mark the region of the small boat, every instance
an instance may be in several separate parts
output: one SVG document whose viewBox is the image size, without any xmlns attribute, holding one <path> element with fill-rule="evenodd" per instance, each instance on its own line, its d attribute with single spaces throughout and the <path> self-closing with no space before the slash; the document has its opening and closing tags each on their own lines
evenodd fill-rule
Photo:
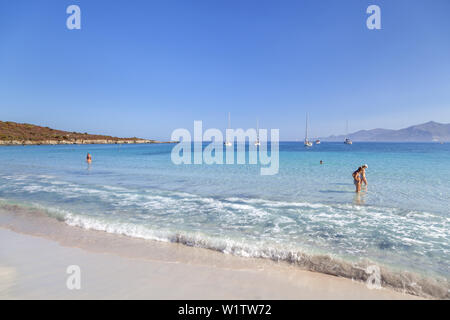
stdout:
<svg viewBox="0 0 450 320">
<path fill-rule="evenodd" d="M 228 113 L 228 129 L 231 129 L 231 122 L 230 113 Z M 229 141 L 225 140 L 224 145 L 227 147 L 233 146 L 231 145 L 233 144 Z"/>
<path fill-rule="evenodd" d="M 317 139 L 315 142 L 316 146 L 317 145 L 321 143 L 320 139 Z"/>
<path fill-rule="evenodd" d="M 306 114 L 306 128 L 305 135 L 304 146 L 307 147 L 312 147 L 313 145 L 313 143 L 312 142 L 308 140 L 308 114 Z"/>
<path fill-rule="evenodd" d="M 349 137 L 348 139 L 348 122 L 347 120 L 346 129 L 346 135 L 347 137 L 344 141 L 345 144 L 352 145 L 352 141 Z"/>
</svg>

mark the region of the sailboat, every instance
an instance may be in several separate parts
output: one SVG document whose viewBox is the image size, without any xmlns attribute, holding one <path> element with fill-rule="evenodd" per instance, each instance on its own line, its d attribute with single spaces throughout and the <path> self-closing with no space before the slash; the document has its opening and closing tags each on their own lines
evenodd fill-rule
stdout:
<svg viewBox="0 0 450 320">
<path fill-rule="evenodd" d="M 259 123 L 257 118 L 257 124 L 256 128 L 257 138 L 254 144 L 256 145 L 254 146 L 260 146 L 259 133 Z"/>
<path fill-rule="evenodd" d="M 345 144 L 352 145 L 352 140 L 348 138 L 348 122 L 347 120 L 346 129 L 346 136 L 347 136 L 344 142 Z"/>
<path fill-rule="evenodd" d="M 231 122 L 230 113 L 228 113 L 228 129 L 231 129 Z M 233 145 L 232 144 L 230 141 L 226 140 L 225 139 L 224 145 L 228 147 Z"/>
<path fill-rule="evenodd" d="M 308 114 L 306 114 L 306 128 L 305 135 L 304 146 L 307 147 L 312 147 L 313 145 L 313 143 L 312 142 L 308 140 Z"/>
</svg>

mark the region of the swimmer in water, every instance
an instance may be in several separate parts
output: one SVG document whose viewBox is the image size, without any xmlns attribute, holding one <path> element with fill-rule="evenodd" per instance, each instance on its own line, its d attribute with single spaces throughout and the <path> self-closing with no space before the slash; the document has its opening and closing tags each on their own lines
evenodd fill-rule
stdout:
<svg viewBox="0 0 450 320">
<path fill-rule="evenodd" d="M 92 162 L 92 158 L 90 154 L 91 153 L 87 153 L 86 159 L 87 163 L 91 164 L 90 163 Z"/>
</svg>

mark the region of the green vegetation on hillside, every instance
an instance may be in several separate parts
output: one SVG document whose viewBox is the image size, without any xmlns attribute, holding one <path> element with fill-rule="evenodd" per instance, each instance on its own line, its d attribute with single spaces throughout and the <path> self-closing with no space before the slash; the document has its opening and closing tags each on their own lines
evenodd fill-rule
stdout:
<svg viewBox="0 0 450 320">
<path fill-rule="evenodd" d="M 84 133 L 70 132 L 59 130 L 28 124 L 23 124 L 12 122 L 6 122 L 0 121 L 0 141 L 31 141 L 36 142 L 49 140 L 56 141 L 97 140 L 111 140 L 116 141 L 133 140 L 140 140 L 136 137 L 130 138 L 120 138 L 102 135 L 96 135 Z"/>
</svg>

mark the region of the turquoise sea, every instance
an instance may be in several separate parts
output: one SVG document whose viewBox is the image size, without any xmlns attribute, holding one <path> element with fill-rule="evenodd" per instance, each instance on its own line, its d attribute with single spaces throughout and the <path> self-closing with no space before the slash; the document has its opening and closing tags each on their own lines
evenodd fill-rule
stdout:
<svg viewBox="0 0 450 320">
<path fill-rule="evenodd" d="M 281 142 L 279 174 L 271 176 L 261 176 L 259 165 L 176 165 L 171 162 L 172 144 L 136 145 L 71 145 L 49 146 L 13 146 L 0 148 L 0 205 L 7 206 L 11 204 L 38 208 L 50 216 L 75 226 L 148 239 L 176 242 L 242 256 L 272 259 L 296 263 L 313 270 L 354 277 L 325 268 L 333 268 L 333 264 L 318 261 L 315 257 L 330 257 L 335 261 L 353 266 L 362 261 L 369 261 L 394 272 L 408 272 L 446 282 L 450 274 L 450 144 L 426 143 L 355 143 L 351 146 L 340 143 L 323 143 L 307 150 L 300 142 Z M 364 163 L 368 163 L 367 177 L 370 186 L 359 195 L 355 194 L 351 173 Z M 85 161 L 86 152 L 92 153 L 93 163 L 89 167 Z"/>
</svg>

